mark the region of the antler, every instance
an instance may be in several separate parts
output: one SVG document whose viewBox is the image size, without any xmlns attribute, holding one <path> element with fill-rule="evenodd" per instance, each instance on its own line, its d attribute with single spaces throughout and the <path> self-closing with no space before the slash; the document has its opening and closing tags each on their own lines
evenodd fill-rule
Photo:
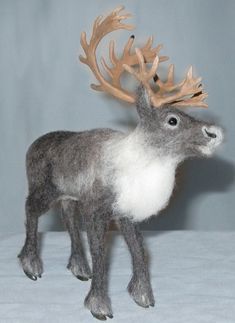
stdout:
<svg viewBox="0 0 235 323">
<path fill-rule="evenodd" d="M 138 59 L 136 53 L 131 54 L 131 50 L 134 40 L 134 36 L 131 36 L 125 46 L 123 52 L 122 57 L 118 59 L 114 50 L 114 43 L 112 40 L 109 45 L 109 56 L 113 67 L 109 67 L 102 57 L 101 62 L 111 79 L 111 83 L 104 78 L 100 71 L 96 58 L 96 49 L 102 38 L 107 34 L 113 31 L 120 29 L 132 30 L 135 26 L 121 23 L 122 19 L 123 20 L 132 16 L 130 14 L 118 15 L 125 8 L 122 5 L 111 12 L 104 20 L 102 16 L 97 17 L 94 23 L 89 45 L 86 39 L 86 34 L 84 31 L 81 35 L 81 45 L 87 57 L 79 56 L 80 61 L 89 66 L 91 70 L 100 84 L 99 85 L 91 84 L 92 89 L 106 92 L 118 98 L 131 103 L 135 103 L 135 94 L 123 89 L 120 82 L 120 77 L 124 71 L 123 64 L 126 63 L 131 66 L 138 64 Z M 151 63 L 159 52 L 162 46 L 158 45 L 156 48 L 152 48 L 153 39 L 150 37 L 144 46 L 140 49 L 144 56 L 146 62 Z M 159 60 L 164 61 L 169 58 L 163 55 Z"/>
<path fill-rule="evenodd" d="M 203 93 L 203 88 L 201 83 L 202 77 L 194 78 L 192 72 L 192 67 L 190 67 L 188 71 L 184 80 L 177 84 L 174 84 L 174 66 L 175 65 L 171 64 L 168 69 L 168 76 L 166 82 L 162 82 L 158 77 L 156 73 L 159 65 L 160 60 L 158 56 L 156 56 L 152 65 L 149 71 L 146 66 L 142 52 L 137 48 L 136 53 L 138 60 L 139 67 L 139 71 L 134 70 L 133 68 L 126 64 L 123 65 L 124 69 L 134 76 L 138 80 L 143 84 L 147 91 L 153 106 L 158 107 L 168 104 L 175 106 L 183 106 L 208 107 L 208 105 L 202 101 L 208 96 L 207 93 Z M 154 92 L 149 82 L 152 78 L 158 86 L 158 91 Z"/>
<path fill-rule="evenodd" d="M 109 43 L 109 57 L 113 67 L 108 66 L 103 57 L 101 59 L 102 65 L 110 77 L 109 82 L 101 73 L 96 58 L 96 50 L 99 43 L 106 34 L 119 29 L 132 30 L 134 26 L 122 23 L 121 21 L 130 17 L 130 14 L 119 15 L 125 7 L 121 6 L 114 10 L 107 16 L 103 20 L 102 16 L 97 17 L 94 23 L 91 38 L 88 44 L 85 31 L 81 35 L 81 44 L 86 56 L 79 56 L 81 62 L 89 66 L 99 83 L 99 85 L 91 84 L 92 89 L 106 92 L 118 98 L 131 103 L 135 103 L 135 94 L 122 88 L 120 81 L 121 76 L 124 71 L 127 71 L 143 84 L 147 91 L 153 106 L 160 107 L 166 104 L 170 104 L 176 106 L 196 106 L 207 107 L 207 104 L 202 101 L 208 96 L 202 90 L 201 78 L 193 78 L 192 71 L 192 67 L 190 67 L 185 79 L 178 84 L 174 84 L 174 65 L 169 65 L 167 81 L 163 82 L 159 79 L 156 73 L 159 63 L 169 59 L 165 56 L 158 56 L 160 50 L 163 46 L 159 44 L 156 48 L 152 48 L 153 39 L 150 37 L 142 48 L 138 49 L 133 53 L 131 51 L 134 40 L 134 35 L 131 36 L 124 47 L 122 57 L 118 58 L 115 53 L 114 46 L 114 40 Z M 156 93 L 153 89 L 150 83 L 153 78 L 157 89 Z M 140 66 L 138 72 L 132 67 L 136 65 Z M 147 69 L 146 63 L 152 63 L 151 67 Z"/>
</svg>

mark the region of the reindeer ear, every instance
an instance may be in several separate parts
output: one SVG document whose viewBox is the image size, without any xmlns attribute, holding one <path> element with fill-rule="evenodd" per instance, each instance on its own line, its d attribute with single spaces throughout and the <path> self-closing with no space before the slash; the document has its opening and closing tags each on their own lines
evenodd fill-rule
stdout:
<svg viewBox="0 0 235 323">
<path fill-rule="evenodd" d="M 149 96 L 143 84 L 140 84 L 137 89 L 136 94 L 136 105 L 138 114 L 140 118 L 141 119 L 145 118 L 145 117 L 150 115 L 152 111 L 152 107 L 151 105 Z"/>
</svg>

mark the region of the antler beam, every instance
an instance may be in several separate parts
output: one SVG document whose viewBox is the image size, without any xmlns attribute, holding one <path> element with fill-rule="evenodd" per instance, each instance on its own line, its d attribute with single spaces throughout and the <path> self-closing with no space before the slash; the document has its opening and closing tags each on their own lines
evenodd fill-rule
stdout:
<svg viewBox="0 0 235 323">
<path fill-rule="evenodd" d="M 122 23 L 121 21 L 130 17 L 130 14 L 120 15 L 119 14 L 124 8 L 122 5 L 110 13 L 107 17 L 103 18 L 102 16 L 97 17 L 93 25 L 93 29 L 91 38 L 89 44 L 86 39 L 86 34 L 84 31 L 81 35 L 81 44 L 86 56 L 84 57 L 80 55 L 80 61 L 89 66 L 96 78 L 100 84 L 98 85 L 91 84 L 91 87 L 96 90 L 108 92 L 110 94 L 123 100 L 131 103 L 135 103 L 135 96 L 127 91 L 126 91 L 120 87 L 111 85 L 102 75 L 101 73 L 95 56 L 97 47 L 102 38 L 109 33 L 115 30 L 123 29 L 128 30 L 133 30 L 134 26 Z"/>
</svg>

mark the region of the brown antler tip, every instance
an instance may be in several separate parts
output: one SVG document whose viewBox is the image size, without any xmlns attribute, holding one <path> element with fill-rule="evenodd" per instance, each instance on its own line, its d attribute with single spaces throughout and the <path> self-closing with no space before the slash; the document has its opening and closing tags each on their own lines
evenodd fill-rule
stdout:
<svg viewBox="0 0 235 323">
<path fill-rule="evenodd" d="M 97 85 L 92 83 L 91 85 L 90 83 L 90 86 L 93 90 L 98 91 L 103 91 L 103 90 L 101 85 Z"/>
<path fill-rule="evenodd" d="M 153 78 L 154 82 L 157 82 L 159 78 L 157 74 L 155 74 Z"/>
</svg>

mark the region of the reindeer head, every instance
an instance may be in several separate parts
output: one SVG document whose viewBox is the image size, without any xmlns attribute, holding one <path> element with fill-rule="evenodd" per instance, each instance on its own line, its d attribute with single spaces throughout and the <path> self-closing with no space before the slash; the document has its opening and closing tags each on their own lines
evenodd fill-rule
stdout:
<svg viewBox="0 0 235 323">
<path fill-rule="evenodd" d="M 80 56 L 80 61 L 89 66 L 99 83 L 99 85 L 91 85 L 92 89 L 109 93 L 115 97 L 130 103 L 136 104 L 140 120 L 136 130 L 143 133 L 147 144 L 157 151 L 158 154 L 169 155 L 176 157 L 182 160 L 189 157 L 196 156 L 210 156 L 218 145 L 222 142 L 223 134 L 222 130 L 218 127 L 208 123 L 197 120 L 176 108 L 177 107 L 193 106 L 206 108 L 207 104 L 204 101 L 208 94 L 203 91 L 202 78 L 193 78 L 192 67 L 190 67 L 184 79 L 176 85 L 174 82 L 174 65 L 170 65 L 168 69 L 167 78 L 165 82 L 161 81 L 157 73 L 160 62 L 166 61 L 168 57 L 158 55 L 162 45 L 152 48 L 153 39 L 150 37 L 142 48 L 131 51 L 135 36 L 131 36 L 125 46 L 121 58 L 117 57 L 114 50 L 114 42 L 111 41 L 109 47 L 109 55 L 112 67 L 108 66 L 102 57 L 101 62 L 110 79 L 108 80 L 102 75 L 96 60 L 96 48 L 103 37 L 107 34 L 118 29 L 124 29 L 129 30 L 134 29 L 132 25 L 123 24 L 121 21 L 131 16 L 131 14 L 119 15 L 120 11 L 125 7 L 118 7 L 103 19 L 101 15 L 94 22 L 92 35 L 89 44 L 86 39 L 86 35 L 84 31 L 81 36 L 81 44 L 86 55 L 85 57 Z M 121 86 L 120 78 L 124 72 L 127 72 L 135 77 L 140 83 L 137 93 L 132 93 Z M 151 65 L 150 69 L 147 65 Z"/>
<path fill-rule="evenodd" d="M 223 138 L 223 133 L 220 127 L 196 119 L 177 109 L 170 106 L 166 106 L 163 108 L 157 109 L 151 105 L 150 100 L 144 87 L 140 85 L 137 91 L 137 100 L 136 102 L 137 110 L 140 120 L 137 131 L 141 133 L 142 132 L 147 144 L 157 151 L 158 154 L 174 157 L 180 160 L 191 157 L 210 156 L 220 144 Z"/>
</svg>

